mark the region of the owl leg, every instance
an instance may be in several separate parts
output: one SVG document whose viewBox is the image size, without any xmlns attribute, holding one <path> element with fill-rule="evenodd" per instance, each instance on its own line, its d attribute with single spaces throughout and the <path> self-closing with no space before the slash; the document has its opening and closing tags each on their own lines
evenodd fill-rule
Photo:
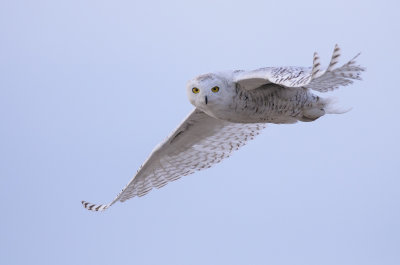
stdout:
<svg viewBox="0 0 400 265">
<path fill-rule="evenodd" d="M 325 115 L 325 110 L 322 108 L 318 107 L 314 107 L 314 108 L 304 110 L 302 113 L 302 116 L 299 117 L 299 120 L 303 122 L 309 122 L 314 121 L 319 118 Z"/>
</svg>

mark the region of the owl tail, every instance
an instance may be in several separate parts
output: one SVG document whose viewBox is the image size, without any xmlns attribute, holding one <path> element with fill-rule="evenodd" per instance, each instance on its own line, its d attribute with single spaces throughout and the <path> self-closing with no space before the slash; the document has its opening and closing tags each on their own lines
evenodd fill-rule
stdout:
<svg viewBox="0 0 400 265">
<path fill-rule="evenodd" d="M 352 109 L 351 107 L 347 107 L 339 106 L 338 102 L 340 101 L 335 97 L 330 97 L 325 99 L 325 105 L 324 110 L 326 114 L 343 114 L 348 112 Z"/>
<path fill-rule="evenodd" d="M 300 121 L 307 122 L 315 121 L 317 119 L 325 115 L 326 114 L 342 114 L 347 112 L 351 110 L 351 108 L 346 108 L 338 106 L 337 102 L 339 101 L 336 98 L 332 97 L 330 98 L 326 98 L 321 100 L 323 101 L 309 108 L 304 109 L 301 114 Z"/>
</svg>

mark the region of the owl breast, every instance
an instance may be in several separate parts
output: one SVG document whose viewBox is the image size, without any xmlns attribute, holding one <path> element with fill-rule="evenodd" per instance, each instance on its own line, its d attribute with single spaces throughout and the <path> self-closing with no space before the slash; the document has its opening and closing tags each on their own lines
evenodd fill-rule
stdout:
<svg viewBox="0 0 400 265">
<path fill-rule="evenodd" d="M 280 124 L 284 123 L 288 124 L 297 122 L 298 120 L 302 120 L 304 110 L 323 108 L 324 103 L 318 96 L 314 95 L 306 89 L 302 88 L 288 88 L 273 84 L 268 84 L 253 90 L 248 91 L 238 87 L 237 88 L 231 104 L 218 108 L 214 108 L 211 112 L 211 116 L 224 120 L 236 123 L 275 123 Z"/>
</svg>

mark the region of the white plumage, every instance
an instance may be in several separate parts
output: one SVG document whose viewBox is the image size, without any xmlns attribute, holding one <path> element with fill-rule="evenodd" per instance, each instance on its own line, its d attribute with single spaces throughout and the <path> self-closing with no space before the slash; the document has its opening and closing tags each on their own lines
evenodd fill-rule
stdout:
<svg viewBox="0 0 400 265">
<path fill-rule="evenodd" d="M 365 69 L 355 64 L 355 60 L 358 55 L 341 67 L 334 68 L 338 61 L 340 54 L 340 49 L 336 44 L 330 63 L 326 69 L 322 70 L 318 54 L 314 53 L 313 67 L 268 67 L 250 71 L 239 70 L 201 75 L 188 82 L 187 89 L 189 100 L 195 107 L 178 128 L 159 145 L 152 152 L 133 178 L 110 204 L 98 205 L 82 201 L 83 206 L 87 209 L 95 211 L 103 211 L 118 201 L 123 202 L 133 197 L 146 195 L 151 189 L 162 187 L 171 181 L 203 169 L 208 168 L 224 159 L 256 136 L 265 127 L 266 123 L 294 123 L 298 121 L 310 122 L 328 113 L 332 113 L 329 100 L 313 94 L 311 90 L 326 92 L 352 83 L 355 79 L 360 80 L 360 74 Z"/>
</svg>

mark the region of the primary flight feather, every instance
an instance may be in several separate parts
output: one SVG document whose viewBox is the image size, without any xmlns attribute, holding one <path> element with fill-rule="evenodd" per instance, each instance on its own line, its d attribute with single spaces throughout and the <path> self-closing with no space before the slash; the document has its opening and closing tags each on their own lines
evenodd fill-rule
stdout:
<svg viewBox="0 0 400 265">
<path fill-rule="evenodd" d="M 196 107 L 173 132 L 160 144 L 153 151 L 132 179 L 113 201 L 107 204 L 93 204 L 85 201 L 81 202 L 86 209 L 94 211 L 103 211 L 118 201 L 123 202 L 133 197 L 146 195 L 152 188 L 161 188 L 167 183 L 211 166 L 230 156 L 233 151 L 238 149 L 259 134 L 267 123 L 288 124 L 299 121 L 308 122 L 313 121 L 328 113 L 333 113 L 330 100 L 313 94 L 311 90 L 326 92 L 351 84 L 355 80 L 360 80 L 361 73 L 365 69 L 355 63 L 356 57 L 340 67 L 335 68 L 340 56 L 340 49 L 336 44 L 330 63 L 326 69 L 322 69 L 318 54 L 314 54 L 313 67 L 268 67 L 250 71 L 237 70 L 233 71 L 212 73 L 201 75 L 189 81 L 187 85 L 188 100 Z"/>
</svg>

